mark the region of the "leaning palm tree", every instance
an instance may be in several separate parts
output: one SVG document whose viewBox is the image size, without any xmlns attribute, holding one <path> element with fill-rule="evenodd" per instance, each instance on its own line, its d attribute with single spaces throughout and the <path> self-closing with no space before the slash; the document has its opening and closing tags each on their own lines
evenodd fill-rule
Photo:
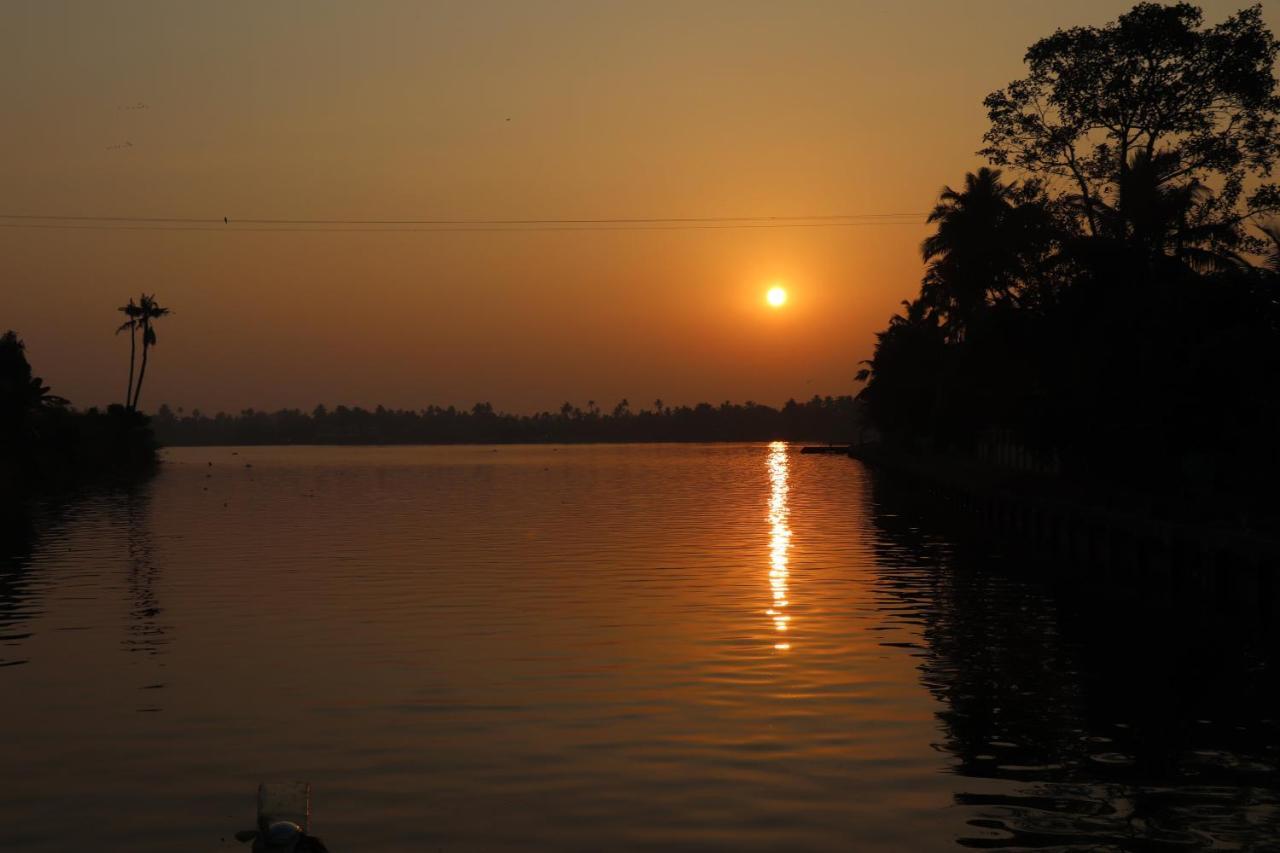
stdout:
<svg viewBox="0 0 1280 853">
<path fill-rule="evenodd" d="M 136 387 L 134 388 L 132 402 L 129 408 L 136 411 L 147 368 L 149 349 L 156 344 L 157 339 L 154 327 L 154 321 L 159 318 L 170 314 L 170 309 L 162 307 L 155 301 L 155 294 L 149 295 L 143 294 L 140 299 L 139 312 L 140 316 L 139 321 L 143 341 L 142 359 Z"/>
<path fill-rule="evenodd" d="M 131 343 L 129 373 L 128 383 L 126 391 L 125 404 L 126 409 L 130 407 L 133 393 L 135 363 L 136 357 L 136 336 L 141 310 L 131 297 L 127 306 L 122 306 L 117 309 L 127 317 L 126 321 L 116 330 L 116 334 L 128 330 L 131 336 Z"/>
</svg>

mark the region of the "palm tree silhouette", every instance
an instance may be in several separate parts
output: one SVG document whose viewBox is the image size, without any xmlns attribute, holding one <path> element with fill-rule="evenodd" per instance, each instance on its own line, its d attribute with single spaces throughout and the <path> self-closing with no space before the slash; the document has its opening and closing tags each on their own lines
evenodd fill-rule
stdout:
<svg viewBox="0 0 1280 853">
<path fill-rule="evenodd" d="M 1164 266 L 1172 259 L 1198 272 L 1207 273 L 1238 269 L 1249 266 L 1235 250 L 1241 243 L 1237 222 L 1204 216 L 1214 205 L 1214 193 L 1197 179 L 1174 184 L 1171 179 L 1183 166 L 1176 152 L 1154 152 L 1138 151 L 1131 157 L 1108 198 L 1072 196 L 1067 200 L 1075 207 L 1086 211 L 1097 224 L 1097 232 L 1087 247 L 1073 246 L 1084 259 L 1100 259 L 1103 264 L 1114 264 L 1118 257 L 1127 256 L 1150 268 Z"/>
<path fill-rule="evenodd" d="M 1280 278 L 1280 221 L 1258 226 L 1271 243 L 1271 247 L 1264 262 L 1265 267 L 1273 277 Z"/>
<path fill-rule="evenodd" d="M 133 391 L 133 398 L 129 408 L 136 411 L 145 375 L 148 362 L 149 349 L 157 343 L 157 339 L 153 323 L 157 319 L 171 313 L 170 309 L 162 307 L 155 301 L 155 294 L 150 295 L 142 294 L 140 298 L 139 313 L 139 322 L 142 332 L 143 344 L 142 359 L 136 386 Z"/>
<path fill-rule="evenodd" d="M 921 243 L 922 257 L 929 265 L 922 287 L 923 302 L 946 320 L 949 339 L 959 341 L 990 300 L 1009 296 L 1017 286 L 1022 257 L 1029 247 L 1036 220 L 1044 211 L 1039 205 L 1020 204 L 1020 196 L 1036 189 L 1001 182 L 1001 170 L 983 167 L 976 173 L 967 173 L 962 191 L 945 186 L 927 221 L 937 225 L 936 232 Z"/>
<path fill-rule="evenodd" d="M 126 330 L 130 330 L 131 340 L 130 361 L 128 382 L 124 404 L 126 408 L 130 408 L 133 391 L 136 354 L 136 336 L 141 310 L 131 297 L 127 306 L 122 306 L 117 309 L 126 316 L 127 320 L 116 330 L 116 334 Z"/>
</svg>

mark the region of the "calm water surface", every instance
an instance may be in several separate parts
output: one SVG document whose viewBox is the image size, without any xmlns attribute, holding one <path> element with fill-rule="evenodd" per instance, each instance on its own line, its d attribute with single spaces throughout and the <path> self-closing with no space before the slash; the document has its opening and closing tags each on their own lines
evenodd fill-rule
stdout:
<svg viewBox="0 0 1280 853">
<path fill-rule="evenodd" d="M 803 456 L 781 445 L 172 449 L 156 478 L 132 491 L 99 493 L 7 520 L 0 578 L 0 850 L 243 850 L 230 836 L 251 824 L 258 781 L 300 778 L 313 782 L 314 827 L 335 852 L 431 850 L 946 850 L 957 846 L 1103 850 L 1280 849 L 1280 731 L 1272 656 L 1239 621 L 1132 598 L 1119 581 L 1047 574 L 1036 562 L 960 546 L 911 515 L 894 492 L 850 459 Z"/>
</svg>

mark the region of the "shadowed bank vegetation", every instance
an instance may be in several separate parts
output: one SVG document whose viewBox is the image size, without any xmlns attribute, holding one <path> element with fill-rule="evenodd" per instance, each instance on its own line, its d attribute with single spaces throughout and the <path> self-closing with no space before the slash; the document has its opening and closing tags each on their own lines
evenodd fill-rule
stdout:
<svg viewBox="0 0 1280 853">
<path fill-rule="evenodd" d="M 156 445 L 146 416 L 114 404 L 105 412 L 94 409 L 75 411 L 64 398 L 54 395 L 39 376 L 34 375 L 23 343 L 12 330 L 0 337 L 0 488 L 9 499 L 35 488 L 53 488 L 90 478 L 123 475 L 151 468 L 156 458 Z"/>
<path fill-rule="evenodd" d="M 1275 66 L 1279 47 L 1256 5 L 1207 28 L 1198 7 L 1142 3 L 1110 25 L 1059 31 L 1028 49 L 1028 75 L 985 99 L 991 124 L 982 153 L 992 164 L 943 191 L 929 220 L 937 229 L 921 246 L 927 268 L 919 295 L 880 334 L 860 398 L 890 445 L 902 452 L 982 459 L 1044 475 L 1175 495 L 1189 506 L 1220 503 L 1276 509 L 1273 485 L 1280 473 L 1280 228 L 1280 188 L 1270 179 L 1280 151 Z"/>
<path fill-rule="evenodd" d="M 317 406 L 310 414 L 296 409 L 265 412 L 246 410 L 237 415 L 206 416 L 197 411 L 184 415 L 162 405 L 153 422 L 158 439 L 168 445 L 492 443 L 676 441 L 758 441 L 773 440 L 848 441 L 856 437 L 862 405 L 851 397 L 815 397 L 804 403 L 789 401 L 779 409 L 754 403 L 669 407 L 656 400 L 652 409 L 633 410 L 626 399 L 606 413 L 591 402 L 585 410 L 566 402 L 558 411 L 524 415 L 496 412 L 489 403 L 478 403 L 469 410 L 431 406 L 421 410 L 396 410 Z"/>
<path fill-rule="evenodd" d="M 4 497 L 19 498 L 33 491 L 47 491 L 99 478 L 125 478 L 152 471 L 157 461 L 157 445 L 148 417 L 137 410 L 151 348 L 156 345 L 155 321 L 172 313 L 157 303 L 154 295 L 142 294 L 137 304 L 133 299 L 118 309 L 127 319 L 116 331 L 130 333 L 129 379 L 124 404 L 109 406 L 105 412 L 93 407 L 83 412 L 73 409 L 67 400 L 54 394 L 28 362 L 25 345 L 13 330 L 0 337 L 0 487 L 6 491 Z M 142 342 L 141 367 L 135 373 L 139 336 Z"/>
</svg>

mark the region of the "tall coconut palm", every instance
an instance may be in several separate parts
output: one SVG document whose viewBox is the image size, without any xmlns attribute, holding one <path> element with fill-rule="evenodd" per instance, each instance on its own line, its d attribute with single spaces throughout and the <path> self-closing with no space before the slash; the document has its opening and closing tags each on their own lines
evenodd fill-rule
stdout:
<svg viewBox="0 0 1280 853">
<path fill-rule="evenodd" d="M 162 307 L 155 301 L 155 294 L 149 295 L 143 294 L 140 299 L 139 312 L 139 322 L 142 333 L 142 359 L 137 381 L 130 409 L 136 411 L 145 375 L 148 362 L 149 349 L 157 343 L 157 339 L 154 327 L 154 321 L 171 313 L 170 309 Z"/>
<path fill-rule="evenodd" d="M 126 408 L 130 407 L 133 393 L 135 362 L 136 358 L 136 338 L 141 310 L 131 297 L 127 306 L 122 306 L 117 309 L 127 317 L 126 321 L 116 330 L 116 334 L 128 330 L 131 336 L 131 342 L 129 372 L 128 382 L 124 404 Z"/>
<path fill-rule="evenodd" d="M 1016 290 L 1026 257 L 1040 242 L 1035 233 L 1047 231 L 1047 213 L 1041 203 L 1039 185 L 1021 187 L 1016 183 L 1003 183 L 1000 170 L 983 167 L 976 173 L 967 173 L 962 191 L 945 186 L 927 221 L 937 225 L 935 233 L 924 240 L 921 246 L 922 257 L 929 265 L 921 290 L 924 303 L 945 318 L 950 339 L 958 340 L 990 301 L 1010 297 Z"/>
</svg>

